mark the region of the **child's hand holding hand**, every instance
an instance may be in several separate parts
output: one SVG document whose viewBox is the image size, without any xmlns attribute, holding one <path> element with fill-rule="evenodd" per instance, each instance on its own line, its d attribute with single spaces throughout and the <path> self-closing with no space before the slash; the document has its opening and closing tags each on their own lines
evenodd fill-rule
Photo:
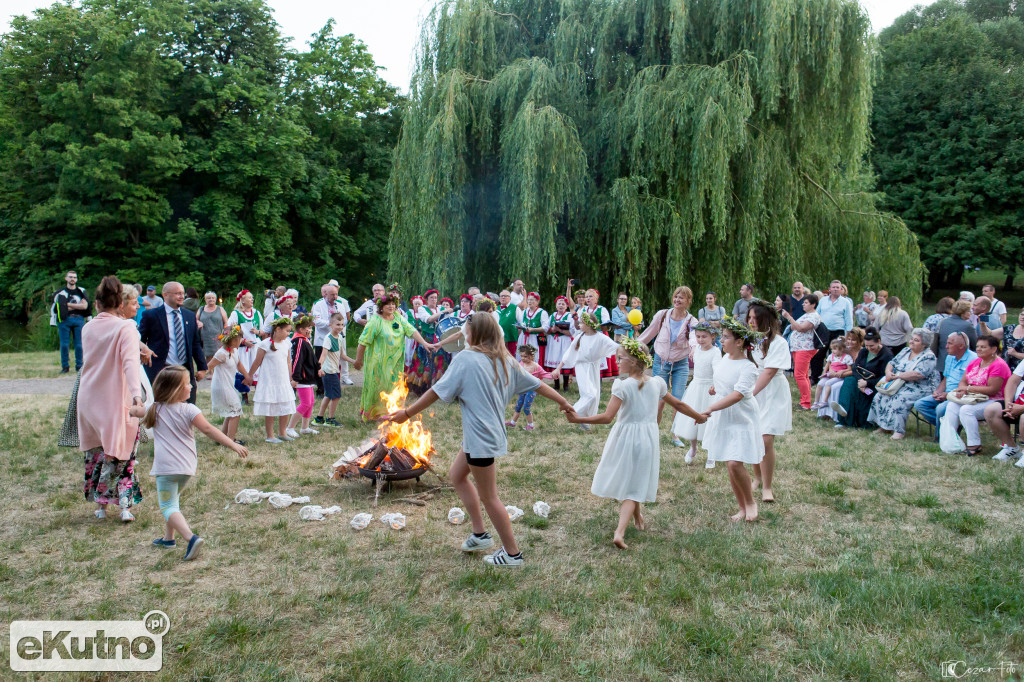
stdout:
<svg viewBox="0 0 1024 682">
<path fill-rule="evenodd" d="M 146 413 L 146 408 L 141 405 L 133 405 L 129 410 L 130 416 L 138 418 L 143 418 Z"/>
<path fill-rule="evenodd" d="M 703 413 L 701 413 L 698 417 L 694 418 L 695 423 L 698 424 L 703 424 L 707 421 L 708 417 Z"/>
<path fill-rule="evenodd" d="M 290 383 L 292 388 L 297 388 L 298 384 L 297 385 L 297 381 L 293 380 L 292 379 Z"/>
<path fill-rule="evenodd" d="M 696 422 L 699 423 L 705 423 L 707 419 L 709 419 L 712 413 L 713 412 L 709 409 L 701 413 L 701 415 L 704 419 L 704 421 L 700 422 Z"/>
<path fill-rule="evenodd" d="M 713 385 L 711 385 L 708 391 L 709 395 L 716 395 L 715 389 Z"/>
<path fill-rule="evenodd" d="M 325 373 L 322 369 L 318 371 L 318 376 L 322 377 L 325 376 Z"/>
</svg>

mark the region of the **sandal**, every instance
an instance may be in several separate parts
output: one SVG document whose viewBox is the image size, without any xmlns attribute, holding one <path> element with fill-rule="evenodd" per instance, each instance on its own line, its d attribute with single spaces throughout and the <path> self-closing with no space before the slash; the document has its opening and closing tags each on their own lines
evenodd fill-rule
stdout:
<svg viewBox="0 0 1024 682">
<path fill-rule="evenodd" d="M 967 447 L 967 456 L 972 457 L 977 456 L 981 454 L 983 450 L 983 446 L 979 445 L 974 447 Z"/>
</svg>

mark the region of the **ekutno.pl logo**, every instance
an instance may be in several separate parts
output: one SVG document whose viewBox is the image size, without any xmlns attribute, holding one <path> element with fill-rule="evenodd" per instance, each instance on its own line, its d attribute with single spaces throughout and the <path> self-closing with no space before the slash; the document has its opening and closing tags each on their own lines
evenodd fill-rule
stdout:
<svg viewBox="0 0 1024 682">
<path fill-rule="evenodd" d="M 169 617 L 161 611 L 149 611 L 142 620 L 130 621 L 12 621 L 10 628 L 10 664 L 13 671 L 74 671 L 99 672 L 106 671 L 160 671 L 163 663 L 162 639 L 169 628 Z"/>
</svg>

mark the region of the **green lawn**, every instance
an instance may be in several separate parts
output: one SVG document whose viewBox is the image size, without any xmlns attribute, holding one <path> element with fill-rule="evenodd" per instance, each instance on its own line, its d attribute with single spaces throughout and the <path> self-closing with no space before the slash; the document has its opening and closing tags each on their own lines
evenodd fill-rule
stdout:
<svg viewBox="0 0 1024 682">
<path fill-rule="evenodd" d="M 796 430 L 778 442 L 777 498 L 756 524 L 730 524 L 734 506 L 724 467 L 705 471 L 702 460 L 688 467 L 664 436 L 659 502 L 648 507 L 649 530 L 627 533 L 628 552 L 611 546 L 617 504 L 591 496 L 588 489 L 609 428 L 583 435 L 562 422 L 550 403 L 537 402 L 539 431 L 512 433 L 510 455 L 498 464 L 503 501 L 528 511 L 514 526 L 528 563 L 522 569 L 494 570 L 457 550 L 468 529 L 446 523 L 448 508 L 461 504 L 449 490 L 420 507 L 397 502 L 413 485 L 384 494 L 377 509 L 367 481 L 328 481 L 327 472 L 339 453 L 371 432 L 354 419 L 359 395 L 350 389 L 343 399 L 344 428 L 276 447 L 262 443 L 259 423 L 247 416 L 241 433 L 254 447 L 246 461 L 200 437 L 200 469 L 181 499 L 184 514 L 208 542 L 200 560 L 186 565 L 179 550 L 159 551 L 149 544 L 163 529 L 149 470 L 153 446 L 142 446 L 140 466 L 145 496 L 132 525 L 96 521 L 81 494 L 81 456 L 53 444 L 67 401 L 59 397 L 0 396 L 0 450 L 6 473 L 0 480 L 0 610 L 6 619 L 134 619 L 155 608 L 171 616 L 162 679 L 429 680 L 509 679 L 724 680 L 779 679 L 940 679 L 940 661 L 963 659 L 973 666 L 1024 661 L 1024 591 L 1021 587 L 1023 471 L 988 459 L 943 455 L 929 440 L 911 437 L 899 443 L 861 431 L 837 431 L 804 413 L 795 414 Z M 246 486 L 311 496 L 314 504 L 342 506 L 342 513 L 323 522 L 302 522 L 296 509 L 234 505 L 233 496 Z M 461 438 L 458 410 L 439 403 L 425 422 L 435 434 L 438 470 L 446 470 Z M 347 522 L 361 512 L 402 511 L 409 519 L 405 531 L 386 530 L 378 521 L 358 533 Z M 529 512 L 536 499 L 552 505 L 550 520 Z"/>
</svg>

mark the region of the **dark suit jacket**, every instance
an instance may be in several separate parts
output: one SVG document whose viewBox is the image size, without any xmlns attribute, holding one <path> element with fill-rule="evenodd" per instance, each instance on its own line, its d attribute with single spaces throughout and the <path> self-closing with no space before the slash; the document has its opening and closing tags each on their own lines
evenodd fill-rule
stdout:
<svg viewBox="0 0 1024 682">
<path fill-rule="evenodd" d="M 158 372 L 165 367 L 170 344 L 168 324 L 165 305 L 143 312 L 139 325 L 141 340 L 155 353 L 150 366 L 145 366 L 148 377 L 153 381 Z M 182 321 L 185 340 L 186 367 L 193 378 L 195 370 L 207 370 L 207 365 L 195 313 L 181 307 Z"/>
</svg>

